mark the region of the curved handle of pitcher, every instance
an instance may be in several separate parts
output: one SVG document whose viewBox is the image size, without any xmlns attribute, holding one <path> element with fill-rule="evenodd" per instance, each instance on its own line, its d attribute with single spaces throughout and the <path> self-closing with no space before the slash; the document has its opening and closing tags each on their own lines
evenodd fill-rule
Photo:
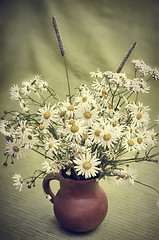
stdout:
<svg viewBox="0 0 159 240">
<path fill-rule="evenodd" d="M 54 172 L 47 174 L 44 179 L 43 182 L 43 188 L 45 193 L 51 197 L 50 201 L 53 203 L 54 203 L 55 196 L 50 187 L 50 181 L 53 180 L 59 180 L 59 182 L 62 177 L 60 173 L 52 173 Z"/>
</svg>

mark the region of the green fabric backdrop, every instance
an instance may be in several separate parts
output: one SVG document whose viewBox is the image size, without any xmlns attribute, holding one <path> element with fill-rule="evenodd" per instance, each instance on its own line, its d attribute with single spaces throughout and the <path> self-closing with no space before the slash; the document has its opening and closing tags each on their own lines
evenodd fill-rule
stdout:
<svg viewBox="0 0 159 240">
<path fill-rule="evenodd" d="M 102 71 L 110 70 L 116 71 L 127 50 L 133 42 L 137 42 L 136 48 L 123 70 L 132 76 L 132 59 L 142 59 L 150 66 L 159 68 L 159 2 L 154 0 L 85 0 L 41 0 L 16 0 L 12 1 L 0 0 L 0 54 L 1 58 L 0 65 L 0 116 L 4 109 L 16 109 L 16 104 L 10 100 L 10 87 L 16 83 L 20 85 L 22 81 L 29 79 L 35 74 L 40 74 L 54 89 L 61 98 L 65 98 L 67 86 L 63 60 L 60 54 L 51 21 L 52 15 L 56 16 L 65 48 L 72 90 L 82 83 L 91 84 L 90 71 L 96 71 L 98 67 Z M 152 190 L 136 184 L 132 188 L 118 187 L 107 181 L 101 181 L 101 185 L 108 196 L 109 206 L 109 211 L 105 220 L 99 228 L 89 234 L 74 234 L 61 229 L 53 216 L 51 203 L 46 200 L 41 185 L 41 181 L 37 182 L 37 187 L 31 190 L 25 189 L 20 193 L 13 188 L 11 176 L 15 173 L 20 173 L 24 176 L 29 176 L 44 160 L 35 154 L 28 152 L 27 157 L 6 168 L 0 165 L 0 205 L 1 209 L 0 220 L 0 235 L 2 240 L 51 239 L 91 239 L 112 240 L 116 239 L 143 240 L 157 239 L 159 235 L 159 209 L 156 205 L 158 195 Z M 132 166 L 138 169 L 138 179 L 159 189 L 159 165 L 145 163 Z M 159 82 L 155 81 L 150 83 L 151 91 L 149 95 L 142 95 L 141 100 L 151 108 L 151 120 L 156 119 L 159 113 L 158 107 L 159 95 Z M 3 151 L 5 144 L 2 134 L 0 140 L 0 159 L 2 164 L 4 158 Z M 59 185 L 55 182 L 51 185 L 57 192 Z"/>
</svg>

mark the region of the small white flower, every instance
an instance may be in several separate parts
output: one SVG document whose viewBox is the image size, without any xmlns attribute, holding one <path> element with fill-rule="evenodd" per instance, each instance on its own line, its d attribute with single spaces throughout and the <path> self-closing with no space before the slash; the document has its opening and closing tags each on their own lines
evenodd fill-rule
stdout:
<svg viewBox="0 0 159 240">
<path fill-rule="evenodd" d="M 109 124 L 105 124 L 104 127 L 103 132 L 102 130 L 100 142 L 99 144 L 105 148 L 107 147 L 109 148 L 114 147 L 114 144 L 118 142 L 117 141 L 119 138 L 119 133 L 117 129 L 116 128 L 116 132 L 115 129 L 112 125 L 108 123 Z"/>
<path fill-rule="evenodd" d="M 32 148 L 37 145 L 37 140 L 38 142 L 37 136 L 30 132 L 26 132 L 25 134 L 24 132 L 23 142 L 25 146 L 25 148 Z"/>
<path fill-rule="evenodd" d="M 100 170 L 99 167 L 96 167 L 100 164 L 100 160 L 99 162 L 95 155 L 93 156 L 92 157 L 91 153 L 87 152 L 88 153 L 79 156 L 79 158 L 76 157 L 74 161 L 73 162 L 78 166 L 75 166 L 75 168 L 78 173 L 78 175 L 82 175 L 83 176 L 87 179 L 88 178 L 95 177 L 99 171 Z"/>
<path fill-rule="evenodd" d="M 142 75 L 145 76 L 151 73 L 152 69 L 152 68 L 145 64 L 143 60 L 137 59 L 139 60 L 132 60 L 133 63 L 136 70 L 139 70 Z"/>
<path fill-rule="evenodd" d="M 13 136 L 11 135 L 15 132 L 13 128 L 14 127 L 10 127 L 10 122 L 6 120 L 1 120 L 0 123 L 0 131 L 3 135 L 8 136 Z"/>
<path fill-rule="evenodd" d="M 28 112 L 29 110 L 27 103 L 28 102 L 26 102 L 21 98 L 20 97 L 19 102 L 21 108 L 24 112 Z"/>
<path fill-rule="evenodd" d="M 24 96 L 28 96 L 29 95 L 33 92 L 36 92 L 35 85 L 32 84 L 32 81 L 25 81 L 21 83 L 23 84 L 21 85 L 25 86 L 21 88 L 22 93 Z"/>
<path fill-rule="evenodd" d="M 115 177 L 115 182 L 117 185 L 124 184 L 129 185 L 129 186 L 133 185 L 135 180 L 137 176 L 137 171 L 130 168 L 124 167 L 124 169 L 120 170 L 119 169 L 115 169 L 112 173 Z"/>
<path fill-rule="evenodd" d="M 38 114 L 41 116 L 41 123 L 43 123 L 43 125 L 47 126 L 47 127 L 52 125 L 52 122 L 56 122 L 57 118 L 56 113 L 55 115 L 55 110 L 53 106 L 51 108 L 50 103 L 47 105 L 46 105 L 38 110 Z"/>
<path fill-rule="evenodd" d="M 92 109 L 91 106 L 81 106 L 77 108 L 76 113 L 76 117 L 79 119 L 83 120 L 88 127 L 90 127 L 95 121 L 99 120 L 98 111 L 96 108 Z"/>
<path fill-rule="evenodd" d="M 125 149 L 125 150 L 130 152 L 131 151 L 136 151 L 136 138 L 134 138 L 131 134 L 127 134 L 123 139 L 122 144 Z"/>
<path fill-rule="evenodd" d="M 85 124 L 83 120 L 73 120 L 72 122 L 72 119 L 66 122 L 65 128 L 63 133 L 67 140 L 68 139 L 70 141 L 74 140 L 78 143 L 79 141 L 80 143 L 83 138 L 83 133 L 86 132 L 87 128 L 87 126 L 85 126 Z"/>
<path fill-rule="evenodd" d="M 47 152 L 47 153 L 52 154 L 53 153 L 57 154 L 57 152 L 59 149 L 59 141 L 55 139 L 51 138 L 51 139 L 46 140 L 44 147 Z"/>
<path fill-rule="evenodd" d="M 91 77 L 94 78 L 99 78 L 97 77 L 102 78 L 103 76 L 103 75 L 101 71 L 99 71 L 99 67 L 96 72 L 90 72 Z"/>
<path fill-rule="evenodd" d="M 17 101 L 21 98 L 20 95 L 20 90 L 17 84 L 15 86 L 14 84 L 12 88 L 11 86 L 10 94 L 11 96 L 10 95 L 11 100 L 16 101 Z"/>
<path fill-rule="evenodd" d="M 14 174 L 12 178 L 14 182 L 13 186 L 17 187 L 16 188 L 17 190 L 18 188 L 21 193 L 22 189 L 24 183 L 22 178 L 20 174 L 15 174 L 15 176 Z"/>
<path fill-rule="evenodd" d="M 103 129 L 102 130 L 102 125 L 99 123 L 94 123 L 91 128 L 90 130 L 89 128 L 89 134 L 90 138 L 93 142 L 98 143 L 101 141 L 101 133 Z"/>
<path fill-rule="evenodd" d="M 85 105 L 95 105 L 96 103 L 96 102 L 93 95 L 92 95 L 88 89 L 83 88 L 82 91 L 81 90 L 75 98 L 75 103 L 79 105 L 80 105 L 80 104 L 84 106 Z"/>
<path fill-rule="evenodd" d="M 159 71 L 155 68 L 153 69 L 152 69 L 150 73 L 151 73 L 151 74 L 154 79 L 155 80 L 159 80 Z"/>
<path fill-rule="evenodd" d="M 154 129 L 149 130 L 145 131 L 145 143 L 148 145 L 154 146 L 157 142 L 157 138 L 156 137 L 157 133 L 155 133 Z"/>
<path fill-rule="evenodd" d="M 54 169 L 50 163 L 49 163 L 45 160 L 42 164 L 44 169 L 45 169 L 47 174 L 49 172 L 53 170 L 54 170 Z"/>
<path fill-rule="evenodd" d="M 33 79 L 30 81 L 33 86 L 35 83 L 36 89 L 37 89 L 41 91 L 42 91 L 42 92 L 47 90 L 48 84 L 47 82 L 42 80 L 41 77 L 41 75 L 35 75 Z"/>
<path fill-rule="evenodd" d="M 16 135 L 21 138 L 23 138 L 27 132 L 28 134 L 32 131 L 31 127 L 29 127 L 27 126 L 27 122 L 25 119 L 24 121 L 20 121 L 18 124 L 18 126 L 16 130 L 15 131 L 15 135 Z"/>
<path fill-rule="evenodd" d="M 132 123 L 136 126 L 138 127 L 147 126 L 149 122 L 150 117 L 149 116 L 148 109 L 149 111 L 148 107 L 146 107 L 139 103 L 139 105 L 138 106 L 134 104 L 130 104 L 132 105 L 132 110 L 131 114 L 132 118 Z"/>
<path fill-rule="evenodd" d="M 148 92 L 150 88 L 151 87 L 147 86 L 146 80 L 145 82 L 142 78 L 136 78 L 131 81 L 131 85 L 130 90 L 131 90 L 135 93 L 139 93 L 140 92 L 144 93 L 148 93 Z"/>
<path fill-rule="evenodd" d="M 155 121 L 158 126 L 159 124 L 159 114 L 158 117 Z"/>
<path fill-rule="evenodd" d="M 10 141 L 6 142 L 6 151 L 11 157 L 18 158 L 16 159 L 22 158 L 24 157 L 23 152 L 23 147 L 20 141 L 15 139 L 12 141 Z"/>
<path fill-rule="evenodd" d="M 75 113 L 75 106 L 71 104 L 70 103 L 68 98 L 67 97 L 67 101 L 62 102 L 62 105 L 61 110 L 64 112 L 66 112 L 66 115 L 69 117 L 73 117 Z"/>
</svg>

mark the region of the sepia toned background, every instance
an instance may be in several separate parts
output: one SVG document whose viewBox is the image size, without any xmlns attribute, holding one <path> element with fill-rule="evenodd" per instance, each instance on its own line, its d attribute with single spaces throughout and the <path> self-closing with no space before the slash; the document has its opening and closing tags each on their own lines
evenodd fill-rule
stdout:
<svg viewBox="0 0 159 240">
<path fill-rule="evenodd" d="M 136 40 L 137 45 L 123 70 L 131 77 L 133 73 L 132 59 L 142 59 L 150 66 L 159 68 L 159 2 L 154 0 L 82 0 L 14 0 L 0 0 L 0 117 L 4 110 L 16 109 L 17 103 L 10 101 L 10 87 L 14 84 L 21 85 L 22 81 L 28 80 L 36 74 L 40 74 L 56 92 L 63 101 L 67 93 L 67 86 L 63 59 L 60 54 L 52 25 L 52 16 L 56 16 L 61 33 L 65 49 L 72 91 L 84 82 L 89 86 L 93 83 L 88 73 L 98 68 L 102 71 L 116 71 L 126 52 Z M 82 239 L 86 240 L 91 239 L 112 240 L 116 239 L 143 240 L 157 239 L 159 235 L 159 208 L 157 208 L 157 200 L 159 196 L 151 189 L 136 184 L 132 187 L 118 187 L 103 179 L 100 184 L 108 196 L 109 210 L 106 218 L 99 228 L 89 233 L 83 234 L 75 234 L 68 232 L 60 227 L 54 217 L 51 204 L 45 197 L 39 179 L 36 188 L 28 190 L 26 186 L 20 193 L 13 188 L 12 175 L 19 172 L 23 177 L 32 175 L 34 169 L 38 169 L 44 159 L 29 150 L 25 158 L 19 160 L 13 165 L 9 164 L 6 169 L 2 164 L 5 145 L 4 138 L 0 134 L 0 239 L 5 240 L 20 240 Z M 151 185 L 159 189 L 159 166 L 150 163 L 132 165 L 138 170 L 138 180 Z M 151 108 L 151 118 L 152 122 L 156 119 L 159 113 L 159 81 L 149 82 L 151 91 L 149 95 L 141 95 L 140 101 Z M 59 184 L 55 181 L 51 184 L 55 192 L 59 189 Z"/>
</svg>

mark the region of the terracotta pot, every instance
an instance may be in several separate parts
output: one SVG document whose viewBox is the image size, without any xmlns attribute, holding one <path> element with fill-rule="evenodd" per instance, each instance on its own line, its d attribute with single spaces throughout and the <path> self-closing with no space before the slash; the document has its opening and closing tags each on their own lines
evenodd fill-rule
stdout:
<svg viewBox="0 0 159 240">
<path fill-rule="evenodd" d="M 66 178 L 62 177 L 60 173 L 50 173 L 44 178 L 43 183 L 43 188 L 46 194 L 51 195 L 51 201 L 54 206 L 54 212 L 57 219 L 62 226 L 69 230 L 76 232 L 86 232 L 92 230 L 101 224 L 105 217 L 107 213 L 108 207 L 108 203 L 106 195 L 102 189 L 99 185 L 97 179 L 83 180 L 73 180 Z M 55 197 L 51 189 L 49 184 L 51 180 L 60 180 L 60 188 Z"/>
</svg>

